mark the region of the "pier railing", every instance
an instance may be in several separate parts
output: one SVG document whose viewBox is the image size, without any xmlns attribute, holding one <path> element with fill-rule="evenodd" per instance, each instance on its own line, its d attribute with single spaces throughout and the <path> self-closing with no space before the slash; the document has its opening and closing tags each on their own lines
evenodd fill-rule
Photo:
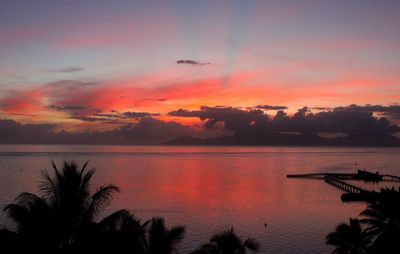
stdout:
<svg viewBox="0 0 400 254">
<path fill-rule="evenodd" d="M 351 184 L 342 181 L 336 177 L 328 175 L 325 175 L 324 177 L 324 181 L 347 192 L 351 193 L 356 194 L 366 193 L 367 191 L 364 190 Z"/>
<path fill-rule="evenodd" d="M 357 173 L 320 173 L 298 174 L 293 174 L 287 175 L 287 178 L 297 178 L 308 179 L 323 180 L 327 183 L 332 185 L 346 192 L 342 194 L 342 201 L 365 201 L 372 200 L 376 198 L 376 192 L 372 191 L 368 191 L 354 185 L 346 182 L 346 180 L 355 180 L 369 182 L 400 182 L 400 177 L 393 175 L 374 173 L 364 170 L 358 170 Z"/>
</svg>

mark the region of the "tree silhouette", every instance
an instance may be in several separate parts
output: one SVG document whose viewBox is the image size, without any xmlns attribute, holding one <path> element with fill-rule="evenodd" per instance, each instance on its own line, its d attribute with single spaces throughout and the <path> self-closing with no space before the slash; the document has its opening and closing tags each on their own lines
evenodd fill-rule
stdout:
<svg viewBox="0 0 400 254">
<path fill-rule="evenodd" d="M 4 209 L 8 215 L 16 224 L 18 237 L 26 247 L 24 251 L 28 253 L 52 253 L 65 252 L 84 247 L 77 245 L 82 244 L 86 245 L 90 244 L 79 239 L 84 238 L 96 228 L 94 221 L 101 212 L 110 202 L 114 193 L 119 191 L 118 187 L 111 185 L 106 185 L 98 188 L 95 193 L 90 193 L 90 182 L 94 173 L 94 169 L 86 170 L 88 163 L 87 161 L 79 170 L 77 163 L 73 162 L 64 162 L 62 170 L 58 169 L 53 161 L 52 164 L 55 176 L 51 177 L 47 171 L 42 171 L 42 176 L 43 180 L 39 187 L 42 196 L 24 192 L 18 196 L 15 203 L 7 205 Z"/>
<path fill-rule="evenodd" d="M 349 224 L 344 223 L 339 225 L 336 229 L 336 231 L 331 233 L 327 236 L 327 244 L 332 245 L 336 247 L 333 253 L 336 254 L 365 254 L 371 241 L 371 235 L 367 231 L 363 230 L 359 220 L 350 218 Z"/>
<path fill-rule="evenodd" d="M 232 227 L 231 229 L 214 235 L 211 238 L 209 243 L 205 244 L 198 249 L 191 253 L 194 254 L 245 254 L 249 252 L 247 251 L 254 252 L 258 252 L 259 246 L 257 242 L 251 238 L 247 238 L 244 242 L 234 231 Z"/>
<path fill-rule="evenodd" d="M 94 193 L 90 193 L 90 184 L 94 173 L 94 169 L 87 170 L 88 161 L 80 168 L 73 162 L 64 162 L 61 170 L 52 162 L 53 172 L 52 176 L 46 171 L 42 171 L 42 181 L 39 186 L 40 195 L 24 192 L 19 195 L 12 204 L 7 205 L 4 209 L 9 217 L 15 222 L 16 230 L 0 229 L 0 247 L 2 252 L 20 254 L 34 254 L 38 253 L 47 254 L 67 254 L 71 253 L 100 254 L 112 253 L 121 254 L 125 253 L 146 254 L 171 254 L 176 252 L 177 244 L 181 242 L 185 232 L 185 228 L 181 226 L 167 228 L 164 219 L 159 217 L 153 217 L 151 221 L 147 221 L 143 223 L 128 211 L 123 209 L 115 212 L 99 221 L 98 217 L 111 200 L 113 194 L 119 191 L 118 187 L 110 184 L 99 187 Z M 257 252 L 258 244 L 250 238 L 244 241 L 231 229 L 223 233 L 214 235 L 207 244 L 193 253 L 244 254 L 248 251 Z"/>
<path fill-rule="evenodd" d="M 142 224 L 140 220 L 126 210 L 120 210 L 103 219 L 99 224 L 101 234 L 100 238 L 102 243 L 97 249 L 96 253 L 135 253 L 139 254 L 143 253 L 147 253 L 147 244 L 146 239 L 147 227 L 150 221 L 147 221 Z"/>
<path fill-rule="evenodd" d="M 159 217 L 152 217 L 150 228 L 148 232 L 148 246 L 147 248 L 148 254 L 169 254 L 173 253 L 176 249 L 176 245 L 181 241 L 184 235 L 185 228 L 181 226 L 176 226 L 170 229 L 166 228 L 164 219 Z"/>
<path fill-rule="evenodd" d="M 400 192 L 393 188 L 384 188 L 377 194 L 377 198 L 369 201 L 367 208 L 359 215 L 363 216 L 362 222 L 368 225 L 367 229 L 369 233 L 375 236 L 375 240 L 372 246 L 371 251 L 375 253 L 400 253 Z"/>
<path fill-rule="evenodd" d="M 20 242 L 18 234 L 14 232 L 7 229 L 0 229 L 0 250 L 4 253 L 22 253 L 23 250 L 23 246 L 19 244 Z"/>
</svg>

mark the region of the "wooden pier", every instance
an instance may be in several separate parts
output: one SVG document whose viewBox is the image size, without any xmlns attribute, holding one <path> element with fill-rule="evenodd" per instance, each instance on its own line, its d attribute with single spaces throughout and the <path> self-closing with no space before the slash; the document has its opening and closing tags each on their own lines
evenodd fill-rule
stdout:
<svg viewBox="0 0 400 254">
<path fill-rule="evenodd" d="M 317 180 L 323 180 L 327 183 L 332 185 L 346 192 L 347 193 L 342 194 L 341 198 L 343 202 L 350 201 L 367 201 L 375 198 L 376 192 L 370 191 L 365 190 L 352 184 L 345 182 L 345 180 L 359 180 L 367 182 L 378 182 L 382 181 L 387 182 L 400 182 L 400 177 L 392 175 L 384 175 L 377 173 L 379 172 L 374 173 L 364 170 L 358 170 L 357 173 L 322 173 L 300 174 L 293 174 L 287 175 L 287 178 L 297 178 Z"/>
<path fill-rule="evenodd" d="M 374 173 L 364 170 L 358 170 L 357 173 L 320 173 L 298 174 L 289 174 L 288 173 L 287 178 L 298 178 L 309 179 L 324 180 L 325 176 L 331 176 L 341 180 L 360 180 L 368 182 L 400 182 L 400 177 L 398 176 L 391 175 L 385 174 Z"/>
<path fill-rule="evenodd" d="M 325 180 L 323 179 L 327 176 L 331 176 L 334 177 L 338 179 L 345 180 L 353 180 L 357 178 L 357 174 L 338 173 L 312 173 L 310 174 L 291 174 L 287 175 L 287 178 L 301 178 L 306 179 Z"/>
<path fill-rule="evenodd" d="M 324 181 L 334 186 L 347 192 L 355 194 L 359 194 L 367 192 L 367 191 L 353 185 L 345 182 L 333 176 L 327 175 L 324 177 Z"/>
</svg>

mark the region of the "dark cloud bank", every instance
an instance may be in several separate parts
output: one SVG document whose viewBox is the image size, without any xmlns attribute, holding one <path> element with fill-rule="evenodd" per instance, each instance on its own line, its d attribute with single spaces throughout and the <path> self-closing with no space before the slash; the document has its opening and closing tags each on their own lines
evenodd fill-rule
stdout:
<svg viewBox="0 0 400 254">
<path fill-rule="evenodd" d="M 129 124 L 111 131 L 105 131 L 101 132 L 95 131 L 88 131 L 81 133 L 65 132 L 67 131 L 55 132 L 54 129 L 58 126 L 50 124 L 22 124 L 12 120 L 0 120 L 0 143 L 17 144 L 30 144 L 34 143 L 47 144 L 161 144 L 171 139 L 182 135 L 189 136 L 196 136 L 196 133 L 193 129 L 175 122 L 165 122 L 149 117 L 143 117 L 135 124 Z M 96 121 L 101 121 L 97 119 Z"/>
<path fill-rule="evenodd" d="M 199 110 L 189 111 L 181 109 L 168 113 L 173 116 L 188 117 L 197 117 L 204 120 L 206 129 L 216 128 L 221 122 L 224 128 L 233 132 L 233 136 L 226 136 L 210 139 L 203 139 L 187 137 L 181 137 L 171 141 L 170 144 L 232 145 L 309 145 L 354 146 L 400 146 L 400 140 L 396 136 L 400 133 L 400 128 L 388 120 L 387 117 L 395 121 L 400 120 L 400 106 L 390 106 L 370 105 L 362 106 L 352 105 L 345 107 L 339 107 L 329 110 L 316 113 L 311 113 L 307 107 L 298 110 L 293 116 L 289 116 L 281 109 L 285 106 L 273 106 L 265 105 L 246 110 L 229 107 L 203 107 Z M 268 115 L 263 110 L 278 110 L 275 116 Z M 378 117 L 373 114 L 379 114 L 386 117 Z"/>
<path fill-rule="evenodd" d="M 96 114 L 89 119 L 79 119 L 83 121 L 113 122 L 121 124 L 120 119 L 132 118 L 137 119 L 137 123 L 124 125 L 114 130 L 101 132 L 93 131 L 87 131 L 83 133 L 61 132 L 55 132 L 57 125 L 47 124 L 22 124 L 12 120 L 0 120 L 0 143 L 88 144 L 160 144 L 183 145 L 311 145 L 344 146 L 400 146 L 399 132 L 400 128 L 396 123 L 400 120 L 400 106 L 391 106 L 371 105 L 361 106 L 353 105 L 328 109 L 315 113 L 306 107 L 298 110 L 294 115 L 290 116 L 283 111 L 286 107 L 282 106 L 258 105 L 252 108 L 245 109 L 221 106 L 213 107 L 204 106 L 197 110 L 192 111 L 181 109 L 169 113 L 170 116 L 183 117 L 193 117 L 201 119 L 204 123 L 203 130 L 199 131 L 176 122 L 166 122 L 153 118 L 154 114 L 143 112 L 113 112 L 113 114 Z M 211 138 L 206 138 L 210 132 L 227 134 Z M 55 108 L 55 110 L 81 110 L 77 108 Z M 269 110 L 275 110 L 277 114 L 268 114 Z"/>
</svg>

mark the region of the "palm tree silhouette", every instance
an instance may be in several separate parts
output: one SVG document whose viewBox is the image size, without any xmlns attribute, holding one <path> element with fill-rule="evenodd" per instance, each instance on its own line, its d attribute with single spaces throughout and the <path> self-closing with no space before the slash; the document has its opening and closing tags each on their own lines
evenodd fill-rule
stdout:
<svg viewBox="0 0 400 254">
<path fill-rule="evenodd" d="M 119 210 L 97 222 L 97 218 L 112 199 L 112 195 L 120 190 L 119 188 L 111 184 L 99 187 L 94 193 L 90 193 L 90 183 L 95 170 L 93 169 L 87 170 L 88 161 L 81 168 L 74 161 L 64 162 L 61 171 L 52 161 L 53 173 L 52 177 L 47 171 L 42 171 L 42 181 L 39 186 L 41 196 L 25 192 L 21 193 L 12 204 L 7 205 L 4 209 L 16 225 L 16 232 L 5 229 L 0 229 L 0 244 L 3 250 L 11 249 L 9 253 L 45 253 L 62 253 L 94 253 L 98 254 L 113 253 L 160 254 L 172 254 L 176 249 L 176 245 L 183 239 L 184 227 L 179 226 L 167 229 L 163 218 L 154 218 L 150 221 L 142 222 L 126 210 Z"/>
<path fill-rule="evenodd" d="M 120 189 L 112 184 L 99 187 L 94 193 L 90 193 L 90 181 L 94 173 L 94 169 L 86 170 L 88 163 L 87 161 L 79 170 L 77 163 L 73 162 L 64 162 L 62 170 L 59 170 L 53 161 L 52 163 L 55 177 L 51 177 L 47 171 L 42 171 L 42 176 L 43 180 L 39 187 L 42 196 L 24 192 L 18 196 L 15 203 L 7 205 L 4 209 L 8 215 L 16 224 L 19 237 L 26 247 L 32 253 L 42 252 L 43 253 L 56 253 L 60 250 L 66 251 L 78 248 L 77 244 L 84 244 L 80 237 L 86 236 L 96 228 L 94 221 L 111 200 L 113 194 Z"/>
<path fill-rule="evenodd" d="M 367 250 L 369 245 L 371 241 L 371 235 L 367 231 L 362 229 L 360 221 L 357 219 L 350 218 L 349 224 L 344 223 L 339 225 L 336 229 L 336 231 L 329 234 L 326 238 L 327 244 L 332 245 L 336 247 L 333 253 L 336 254 L 363 254 L 368 253 Z"/>
<path fill-rule="evenodd" d="M 181 241 L 184 235 L 185 228 L 181 226 L 176 226 L 168 230 L 165 225 L 164 219 L 159 217 L 152 217 L 151 224 L 148 231 L 147 254 L 169 254 L 174 253 L 176 249 L 176 245 Z"/>
<path fill-rule="evenodd" d="M 150 221 L 147 221 L 142 224 L 140 220 L 126 210 L 120 210 L 105 218 L 98 224 L 100 229 L 101 234 L 100 238 L 103 243 L 97 247 L 96 253 L 135 253 L 139 254 L 147 252 L 147 244 L 146 239 L 147 227 Z"/>
<path fill-rule="evenodd" d="M 244 242 L 234 231 L 232 227 L 231 229 L 214 235 L 211 238 L 209 243 L 205 244 L 198 249 L 191 253 L 194 254 L 244 254 L 249 253 L 246 251 L 258 252 L 259 246 L 257 242 L 251 238 L 247 238 Z"/>
<path fill-rule="evenodd" d="M 388 253 L 400 253 L 400 192 L 393 188 L 384 188 L 377 194 L 377 198 L 368 202 L 368 206 L 360 215 L 365 217 L 360 221 L 368 225 L 367 229 L 369 233 L 375 236 L 376 238 L 371 248 L 373 252 Z"/>
<path fill-rule="evenodd" d="M 21 253 L 23 252 L 23 248 L 24 247 L 19 244 L 20 242 L 18 234 L 10 230 L 6 229 L 0 229 L 0 248 L 3 254 L 4 253 Z"/>
</svg>

